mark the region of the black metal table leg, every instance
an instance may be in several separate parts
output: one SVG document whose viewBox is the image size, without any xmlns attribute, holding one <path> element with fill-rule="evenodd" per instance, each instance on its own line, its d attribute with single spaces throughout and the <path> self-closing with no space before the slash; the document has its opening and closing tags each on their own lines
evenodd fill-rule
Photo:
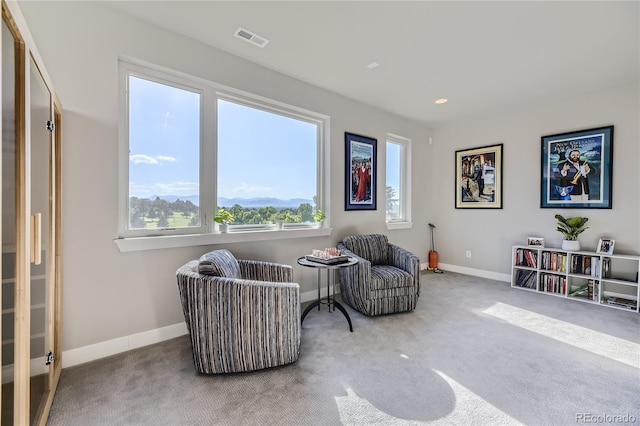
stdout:
<svg viewBox="0 0 640 426">
<path fill-rule="evenodd" d="M 304 311 L 301 317 L 301 325 L 304 320 L 307 314 L 316 306 L 320 309 L 321 300 L 316 300 L 309 304 L 305 310 Z"/>
<path fill-rule="evenodd" d="M 334 299 L 333 302 L 334 308 L 336 308 L 341 311 L 347 320 L 350 328 L 350 332 L 353 332 L 353 328 L 352 323 L 350 317 L 347 312 L 341 304 Z"/>
</svg>

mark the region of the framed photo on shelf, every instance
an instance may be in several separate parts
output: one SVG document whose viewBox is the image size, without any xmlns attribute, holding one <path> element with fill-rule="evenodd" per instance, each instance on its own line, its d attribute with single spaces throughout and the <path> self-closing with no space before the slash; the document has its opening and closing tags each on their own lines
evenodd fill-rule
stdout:
<svg viewBox="0 0 640 426">
<path fill-rule="evenodd" d="M 376 187 L 377 163 L 377 140 L 372 138 L 345 132 L 345 210 L 376 210 L 377 206 Z"/>
<path fill-rule="evenodd" d="M 542 171 L 541 176 L 541 208 L 591 208 L 612 209 L 612 166 L 613 134 L 614 126 L 596 128 L 545 136 L 541 138 Z"/>
<path fill-rule="evenodd" d="M 502 209 L 502 159 L 503 144 L 455 151 L 456 171 L 455 208 L 468 208 L 475 209 L 479 208 L 496 209 Z"/>
<path fill-rule="evenodd" d="M 545 243 L 544 238 L 538 237 L 528 237 L 527 241 L 527 245 L 531 246 L 535 246 L 544 247 Z"/>
<path fill-rule="evenodd" d="M 611 239 L 604 239 L 600 238 L 599 241 L 597 248 L 597 253 L 608 254 L 610 255 L 613 254 L 615 240 Z"/>
</svg>

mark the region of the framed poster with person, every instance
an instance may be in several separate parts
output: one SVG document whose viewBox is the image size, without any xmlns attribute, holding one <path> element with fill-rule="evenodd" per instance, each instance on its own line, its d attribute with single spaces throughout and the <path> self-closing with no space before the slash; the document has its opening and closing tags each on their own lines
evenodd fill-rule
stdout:
<svg viewBox="0 0 640 426">
<path fill-rule="evenodd" d="M 612 184 L 613 126 L 603 127 L 545 136 L 541 137 L 542 149 L 541 197 L 540 204 L 541 208 L 612 208 Z"/>
</svg>

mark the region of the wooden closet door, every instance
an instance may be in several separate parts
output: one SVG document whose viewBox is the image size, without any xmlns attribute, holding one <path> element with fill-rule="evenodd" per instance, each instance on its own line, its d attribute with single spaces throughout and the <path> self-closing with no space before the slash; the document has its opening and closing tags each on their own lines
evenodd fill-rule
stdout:
<svg viewBox="0 0 640 426">
<path fill-rule="evenodd" d="M 2 255 L 0 259 L 0 270 L 2 278 L 0 329 L 2 335 L 0 404 L 2 425 L 45 425 L 61 370 L 60 325 L 61 290 L 61 207 L 60 202 L 61 180 L 61 107 L 46 73 L 33 46 L 27 46 L 24 36 L 29 30 L 13 18 L 13 13 L 21 13 L 17 7 L 0 0 L 2 7 L 1 57 L 2 97 L 2 141 L 1 162 L 2 174 L 1 221 Z"/>
<path fill-rule="evenodd" d="M 35 63 L 32 58 L 29 69 L 30 82 L 29 89 L 29 105 L 30 181 L 31 233 L 30 312 L 30 424 L 34 424 L 37 416 L 43 411 L 49 389 L 49 370 L 51 363 L 47 361 L 47 354 L 53 350 L 49 324 L 50 314 L 50 299 L 52 290 L 55 255 L 51 237 L 53 190 L 52 162 L 53 158 L 53 124 L 51 94 Z"/>
</svg>

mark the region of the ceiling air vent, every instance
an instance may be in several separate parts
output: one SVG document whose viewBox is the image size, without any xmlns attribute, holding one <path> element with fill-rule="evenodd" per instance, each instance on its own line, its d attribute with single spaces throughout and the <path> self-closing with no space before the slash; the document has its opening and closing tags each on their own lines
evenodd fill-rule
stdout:
<svg viewBox="0 0 640 426">
<path fill-rule="evenodd" d="M 266 46 L 269 42 L 269 40 L 241 27 L 239 27 L 236 31 L 234 35 L 239 38 L 255 45 L 262 48 Z"/>
</svg>

